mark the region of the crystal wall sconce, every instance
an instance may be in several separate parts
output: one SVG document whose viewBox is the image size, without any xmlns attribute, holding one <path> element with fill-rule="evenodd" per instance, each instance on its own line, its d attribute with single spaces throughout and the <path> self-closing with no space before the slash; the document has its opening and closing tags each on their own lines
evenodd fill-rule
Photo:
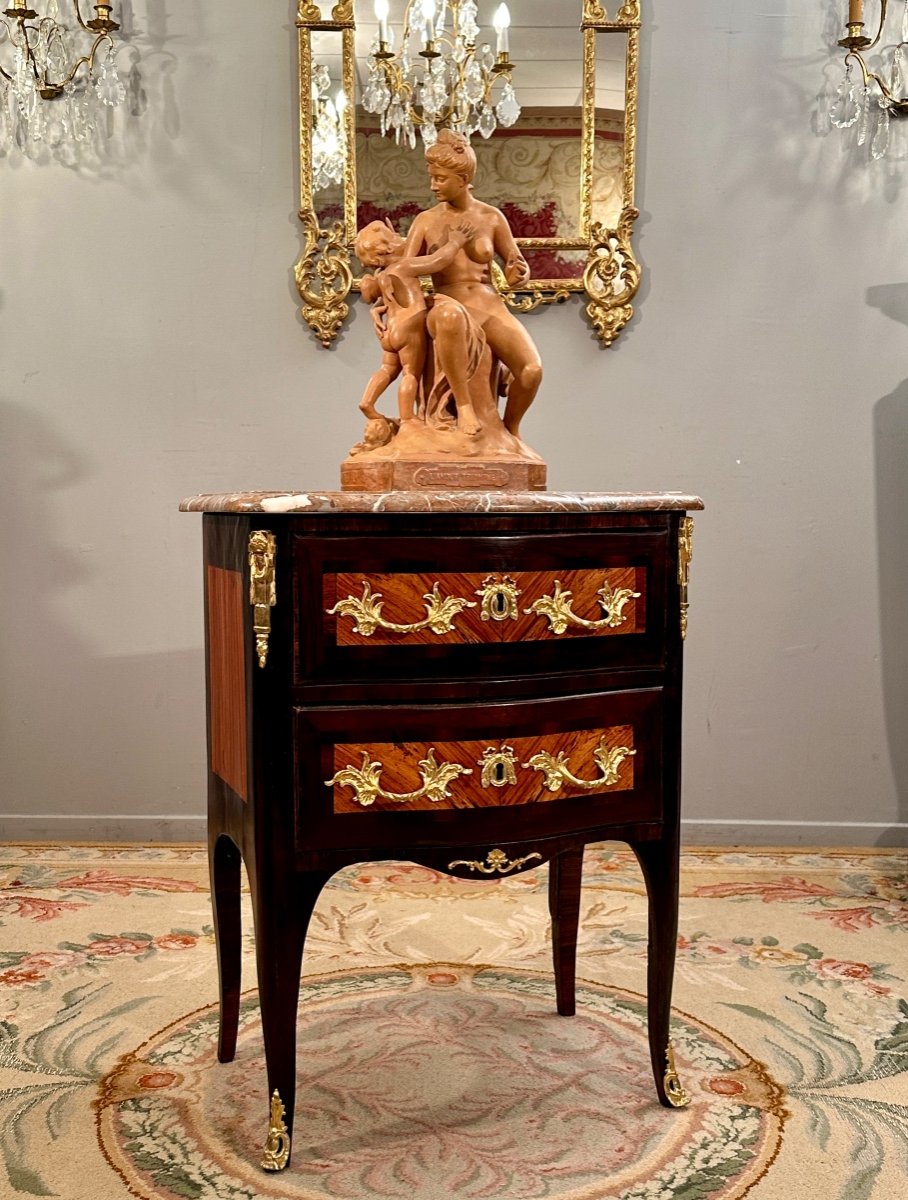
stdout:
<svg viewBox="0 0 908 1200">
<path fill-rule="evenodd" d="M 78 0 L 72 0 L 72 16 L 65 23 L 57 0 L 49 0 L 45 15 L 40 15 L 27 0 L 9 0 L 0 18 L 0 140 L 26 153 L 31 142 L 45 142 L 52 147 L 91 140 L 98 122 L 125 99 L 126 89 L 116 70 L 114 36 L 121 27 L 112 17 L 112 4 L 94 4 L 94 18 L 84 19 Z"/>
<path fill-rule="evenodd" d="M 846 34 L 837 42 L 844 50 L 845 75 L 838 87 L 829 110 L 829 120 L 839 129 L 853 129 L 857 146 L 869 145 L 870 156 L 877 160 L 886 156 L 890 143 L 890 117 L 908 114 L 903 58 L 908 41 L 908 0 L 892 7 L 900 9 L 900 28 L 894 29 L 899 15 L 887 22 L 890 9 L 889 0 L 880 0 L 879 24 L 874 37 L 866 35 L 864 20 L 864 0 L 849 0 Z M 878 70 L 871 69 L 865 55 L 878 46 Z M 885 31 L 891 40 L 880 46 Z"/>
</svg>

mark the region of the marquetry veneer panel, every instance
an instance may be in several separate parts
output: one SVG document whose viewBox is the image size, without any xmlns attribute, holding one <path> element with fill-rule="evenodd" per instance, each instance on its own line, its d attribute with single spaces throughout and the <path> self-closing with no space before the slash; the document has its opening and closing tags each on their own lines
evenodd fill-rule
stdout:
<svg viewBox="0 0 908 1200">
<path fill-rule="evenodd" d="M 594 794 L 631 791 L 634 786 L 634 730 L 630 724 L 598 729 L 495 740 L 384 742 L 337 744 L 334 749 L 334 777 L 325 784 L 333 787 L 333 811 L 340 813 L 505 807 L 540 803 Z M 578 780 L 594 785 L 586 788 L 568 778 L 567 770 Z"/>
<path fill-rule="evenodd" d="M 383 574 L 341 573 L 324 576 L 324 605 L 327 622 L 334 622 L 334 639 L 337 646 L 458 645 L 484 643 L 552 641 L 644 633 L 646 620 L 646 569 L 620 566 L 615 568 L 484 573 L 452 572 Z M 620 599 L 610 610 L 601 601 L 604 587 L 606 604 L 610 595 Z M 500 595 L 496 606 L 483 601 L 489 591 Z M 497 584 L 513 585 L 510 601 Z M 557 611 L 573 613 L 577 620 L 567 616 L 559 622 Z M 401 629 L 387 629 L 387 625 L 405 626 Z"/>
<path fill-rule="evenodd" d="M 245 611 L 241 573 L 209 565 L 207 571 L 208 653 L 208 680 L 211 769 L 244 801 L 248 801 L 247 734 L 244 635 Z"/>
</svg>

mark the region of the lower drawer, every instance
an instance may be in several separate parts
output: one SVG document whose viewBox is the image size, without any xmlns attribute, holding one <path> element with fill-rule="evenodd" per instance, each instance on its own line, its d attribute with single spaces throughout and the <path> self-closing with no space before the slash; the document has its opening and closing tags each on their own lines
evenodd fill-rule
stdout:
<svg viewBox="0 0 908 1200">
<path fill-rule="evenodd" d="M 399 845 L 465 844 L 490 838 L 510 840 L 662 818 L 662 691 L 656 688 L 526 702 L 356 709 L 304 708 L 295 709 L 295 823 L 298 849 L 353 847 L 383 849 Z"/>
</svg>

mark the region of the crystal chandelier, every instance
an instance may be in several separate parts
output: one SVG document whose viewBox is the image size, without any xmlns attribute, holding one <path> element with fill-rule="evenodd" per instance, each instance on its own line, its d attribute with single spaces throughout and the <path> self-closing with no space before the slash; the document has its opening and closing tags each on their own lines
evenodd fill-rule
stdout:
<svg viewBox="0 0 908 1200">
<path fill-rule="evenodd" d="M 509 14 L 506 4 L 500 4 L 492 20 L 497 37 L 495 54 L 489 44 L 476 45 L 480 32 L 476 0 L 407 0 L 399 49 L 395 50 L 394 34 L 389 24 L 389 0 L 374 0 L 378 31 L 370 53 L 369 77 L 363 93 L 364 110 L 379 116 L 382 134 L 394 135 L 396 142 L 415 147 L 417 126 L 427 147 L 436 141 L 438 129 L 446 126 L 469 136 L 476 132 L 489 139 L 499 124 L 507 128 L 515 124 L 521 111 L 511 80 L 513 68 L 509 55 Z"/>
<path fill-rule="evenodd" d="M 71 27 L 63 22 L 57 0 L 50 0 L 45 17 L 31 8 L 28 0 L 8 0 L 0 22 L 0 51 L 5 40 L 12 46 L 7 65 L 0 62 L 0 143 L 6 141 L 26 153 L 30 142 L 45 142 L 53 148 L 68 142 L 90 141 L 104 112 L 123 102 L 127 92 L 117 73 L 112 35 L 121 27 L 111 18 L 112 4 L 94 4 L 94 19 L 84 20 L 77 0 L 72 0 L 75 21 Z M 77 39 L 83 44 L 78 50 L 72 43 Z"/>
<path fill-rule="evenodd" d="M 880 0 L 879 24 L 874 37 L 867 36 L 864 31 L 864 0 L 848 0 L 847 34 L 837 43 L 845 50 L 845 75 L 834 94 L 829 111 L 829 118 L 836 127 L 846 129 L 855 128 L 855 139 L 858 146 L 869 144 L 871 156 L 875 159 L 884 158 L 890 146 L 890 117 L 908 114 L 903 58 L 908 42 L 908 0 L 893 5 L 893 9 L 900 10 L 901 22 L 897 37 L 880 47 L 874 71 L 868 65 L 863 53 L 878 47 L 883 37 L 889 11 L 889 0 Z M 896 25 L 897 16 L 889 24 Z M 855 65 L 859 74 L 854 78 Z"/>
</svg>

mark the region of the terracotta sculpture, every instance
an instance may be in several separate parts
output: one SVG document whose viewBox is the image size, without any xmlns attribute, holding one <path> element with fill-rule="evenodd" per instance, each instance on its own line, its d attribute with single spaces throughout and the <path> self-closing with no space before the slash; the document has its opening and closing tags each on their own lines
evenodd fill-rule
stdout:
<svg viewBox="0 0 908 1200">
<path fill-rule="evenodd" d="M 381 365 L 368 382 L 360 407 L 369 420 L 365 435 L 342 467 L 342 484 L 347 489 L 388 490 L 410 487 L 487 487 L 520 490 L 545 487 L 545 465 L 519 438 L 520 423 L 541 384 L 542 365 L 534 343 L 492 285 L 491 263 L 499 257 L 509 286 L 520 286 L 530 272 L 501 211 L 473 198 L 471 183 L 477 163 L 466 137 L 444 130 L 426 151 L 431 189 L 438 203 L 416 217 L 405 241 L 380 221 L 367 226 L 356 239 L 357 256 L 376 273 L 365 276 L 361 285 L 384 354 Z M 400 421 L 383 418 L 374 405 L 398 376 Z M 431 276 L 434 292 L 426 297 L 419 282 L 420 277 Z M 506 397 L 503 420 L 498 410 L 499 395 Z"/>
<path fill-rule="evenodd" d="M 405 240 L 388 225 L 376 221 L 365 227 L 356 239 L 356 253 L 363 265 L 380 269 L 380 275 L 365 277 L 361 294 L 372 304 L 371 315 L 384 354 L 381 367 L 370 379 L 359 407 L 370 420 L 380 418 L 374 402 L 403 371 L 399 391 L 400 421 L 417 420 L 416 405 L 425 365 L 428 341 L 426 328 L 428 307 L 419 279 L 451 264 L 458 251 L 477 234 L 466 222 L 444 232 L 443 244 L 435 253 L 419 257 L 405 257 Z M 457 399 L 457 426 L 468 434 L 477 434 L 480 428 L 467 389 Z"/>
</svg>

